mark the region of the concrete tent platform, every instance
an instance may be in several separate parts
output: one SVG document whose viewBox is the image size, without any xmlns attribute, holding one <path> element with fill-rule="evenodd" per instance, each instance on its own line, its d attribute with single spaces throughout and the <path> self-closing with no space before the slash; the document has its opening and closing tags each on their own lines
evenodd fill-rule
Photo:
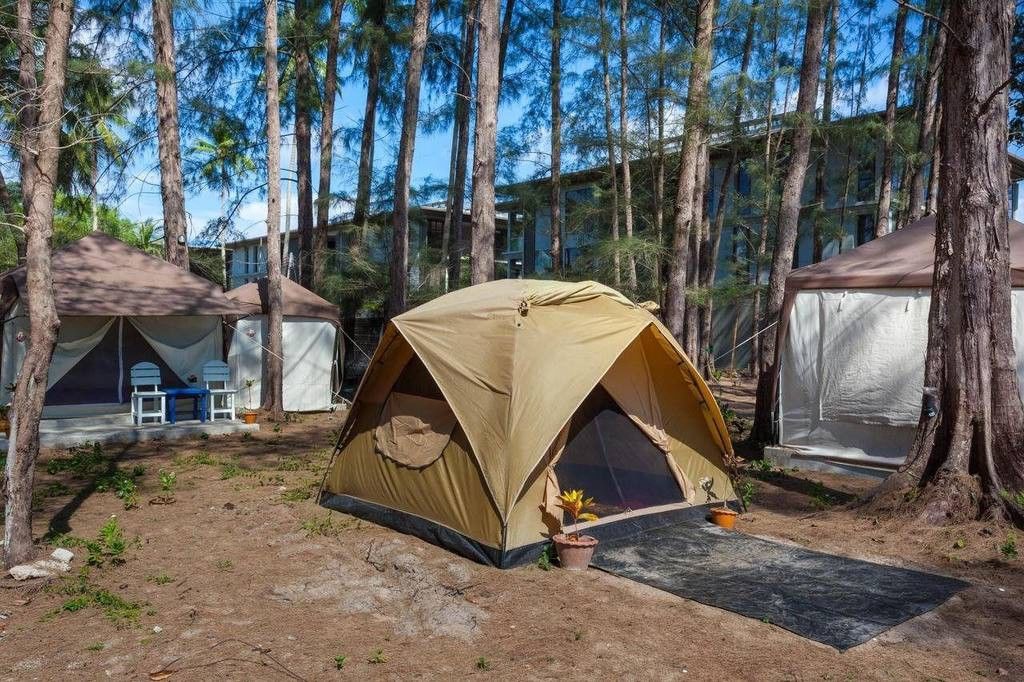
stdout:
<svg viewBox="0 0 1024 682">
<path fill-rule="evenodd" d="M 60 449 L 96 442 L 103 444 L 113 443 L 126 444 L 155 440 L 172 440 L 194 438 L 202 434 L 213 436 L 234 433 L 259 431 L 259 424 L 248 425 L 240 420 L 208 422 L 179 419 L 176 424 L 148 424 L 138 427 L 134 425 L 128 413 L 120 413 L 58 418 L 44 418 L 40 425 L 40 447 Z M 0 437 L 0 450 L 7 451 L 8 439 Z"/>
<path fill-rule="evenodd" d="M 602 540 L 592 561 L 595 567 L 695 601 L 761 620 L 843 651 L 863 643 L 902 622 L 936 608 L 968 584 L 953 578 L 812 551 L 718 528 L 697 517 L 617 539 Z"/>
</svg>

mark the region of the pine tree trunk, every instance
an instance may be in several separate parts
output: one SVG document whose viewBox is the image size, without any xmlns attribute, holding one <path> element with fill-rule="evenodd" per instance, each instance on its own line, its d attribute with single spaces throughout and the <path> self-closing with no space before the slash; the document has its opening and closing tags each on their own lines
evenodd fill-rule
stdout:
<svg viewBox="0 0 1024 682">
<path fill-rule="evenodd" d="M 765 321 L 776 322 L 781 312 L 786 278 L 792 269 L 793 254 L 796 245 L 801 205 L 801 196 L 807 169 L 817 95 L 822 46 L 826 13 L 825 0 L 809 0 L 798 96 L 791 149 L 786 173 L 781 190 L 779 219 L 766 300 Z M 754 428 L 752 434 L 754 442 L 769 442 L 773 437 L 773 422 L 776 357 L 776 335 L 770 332 L 763 340 L 759 369 Z"/>
<path fill-rule="evenodd" d="M 920 119 L 917 154 L 911 179 L 908 200 L 908 223 L 913 223 L 932 211 L 926 211 L 926 197 L 925 168 L 937 152 L 936 137 L 938 132 L 939 112 L 938 100 L 940 83 L 946 46 L 947 32 L 942 26 L 938 24 L 929 55 L 922 113 Z M 931 177 L 938 179 L 937 165 L 932 165 Z"/>
<path fill-rule="evenodd" d="M 319 170 L 316 206 L 316 227 L 313 243 L 313 260 L 312 283 L 314 290 L 321 285 L 328 259 L 327 248 L 331 191 L 331 174 L 333 155 L 333 143 L 334 131 L 333 120 L 337 87 L 337 71 L 338 49 L 341 19 L 344 10 L 345 0 L 331 0 L 331 12 L 329 21 L 319 145 Z"/>
<path fill-rule="evenodd" d="M 383 39 L 377 34 L 383 31 L 387 10 L 387 0 L 369 0 L 362 18 L 363 22 L 371 25 L 372 33 L 368 49 L 366 70 L 367 90 L 362 125 L 359 160 L 357 175 L 357 188 L 353 211 L 354 232 L 350 241 L 350 249 L 354 255 L 361 255 L 369 216 L 373 175 L 375 139 L 375 127 L 379 97 L 381 63 L 383 47 L 379 42 Z"/>
<path fill-rule="evenodd" d="M 695 171 L 701 147 L 707 134 L 708 118 L 708 80 L 710 72 L 715 0 L 698 0 L 696 10 L 696 36 L 689 78 L 685 119 L 685 131 L 680 154 L 678 184 L 675 202 L 672 248 L 664 312 L 666 325 L 680 343 L 685 343 L 686 282 L 689 259 L 689 247 L 692 229 L 700 229 L 700 223 L 693 221 L 695 211 L 693 198 L 696 179 Z"/>
<path fill-rule="evenodd" d="M 556 276 L 560 275 L 562 264 L 562 253 L 561 238 L 562 226 L 561 203 L 561 65 L 561 0 L 552 0 L 551 55 L 550 80 L 551 108 L 551 126 L 550 221 L 550 253 L 552 273 Z"/>
<path fill-rule="evenodd" d="M 39 425 L 44 402 L 48 373 L 60 323 L 56 311 L 51 264 L 51 245 L 54 197 L 60 145 L 60 135 L 69 43 L 74 5 L 70 0 L 54 0 L 50 3 L 43 64 L 41 88 L 36 89 L 34 59 L 31 87 L 35 114 L 32 128 L 20 130 L 23 157 L 31 162 L 22 171 L 32 191 L 26 202 L 25 229 L 27 244 L 26 277 L 29 336 L 26 352 L 13 394 L 10 415 L 11 420 L 4 489 L 5 497 L 4 564 L 8 568 L 32 559 L 34 554 L 32 531 L 32 499 L 35 465 L 39 450 Z M 31 2 L 18 3 L 19 24 L 31 30 Z"/>
<path fill-rule="evenodd" d="M 732 114 L 730 141 L 730 154 L 718 189 L 714 220 L 710 225 L 706 243 L 702 246 L 699 277 L 699 285 L 710 294 L 703 299 L 700 309 L 700 338 L 699 368 L 708 376 L 713 369 L 711 351 L 713 344 L 713 302 L 710 293 L 714 286 L 726 213 L 727 198 L 734 181 L 739 163 L 742 129 L 742 119 L 745 108 L 748 73 L 753 49 L 753 42 L 761 0 L 753 0 L 750 5 L 736 87 L 735 99 Z M 735 237 L 733 243 L 733 259 L 735 263 Z M 737 329 L 733 328 L 734 346 Z"/>
<path fill-rule="evenodd" d="M 666 74 L 667 15 L 668 9 L 664 0 L 659 4 L 659 39 L 657 77 L 658 81 L 657 128 L 657 146 L 655 163 L 653 196 L 654 200 L 654 223 L 655 241 L 658 248 L 655 253 L 652 265 L 652 292 L 657 302 L 662 303 L 662 273 L 664 261 L 659 252 L 664 243 L 665 181 L 665 120 Z"/>
<path fill-rule="evenodd" d="M 755 376 L 760 365 L 762 332 L 765 326 L 761 312 L 762 289 L 761 284 L 762 265 L 765 259 L 767 248 L 769 223 L 773 201 L 773 191 L 777 156 L 779 144 L 773 145 L 774 138 L 772 126 L 779 60 L 779 35 L 781 7 L 781 0 L 773 0 L 774 16 L 771 31 L 767 106 L 764 114 L 765 136 L 763 173 L 765 178 L 763 200 L 753 267 L 750 273 L 750 282 L 753 292 L 751 304 L 751 321 L 752 329 L 750 371 Z M 784 114 L 788 105 L 789 96 L 788 77 L 785 98 L 783 98 Z"/>
<path fill-rule="evenodd" d="M 497 0 L 480 0 L 477 75 L 476 125 L 474 139 L 473 186 L 471 214 L 472 218 L 471 278 L 473 285 L 494 280 L 495 202 L 495 163 L 497 128 L 497 111 L 499 88 L 498 60 L 499 56 L 499 25 Z"/>
<path fill-rule="evenodd" d="M 461 262 L 464 246 L 463 221 L 469 140 L 473 66 L 473 58 L 475 50 L 477 3 L 473 0 L 467 0 L 464 6 L 463 29 L 463 44 L 454 110 L 455 114 L 453 133 L 452 162 L 443 236 L 441 263 L 447 269 L 444 291 L 458 287 L 461 279 Z"/>
<path fill-rule="evenodd" d="M 903 63 L 905 30 L 907 21 L 908 10 L 906 4 L 900 4 L 897 11 L 888 79 L 885 118 L 885 130 L 883 144 L 883 157 L 876 217 L 875 222 L 875 236 L 880 237 L 891 231 L 890 220 L 895 140 L 894 141 L 900 79 Z"/>
<path fill-rule="evenodd" d="M 515 15 L 515 10 L 516 0 L 506 0 L 501 27 L 498 68 L 499 80 L 499 97 L 502 82 L 505 71 L 505 67 L 508 45 L 512 28 L 512 21 Z"/>
<path fill-rule="evenodd" d="M 610 24 L 606 16 L 606 0 L 599 0 L 599 16 L 601 29 L 600 52 L 604 98 L 604 122 L 611 201 L 611 213 L 610 220 L 611 238 L 615 247 L 612 256 L 612 278 L 613 286 L 617 289 L 621 287 L 621 258 L 618 248 L 620 232 L 618 175 L 612 119 L 611 79 L 609 61 L 610 39 Z"/>
<path fill-rule="evenodd" d="M 708 145 L 706 141 L 701 146 L 697 159 L 694 188 L 692 225 L 687 274 L 687 289 L 691 299 L 687 304 L 685 318 L 685 341 L 683 345 L 688 356 L 696 363 L 700 349 L 699 331 L 700 325 L 700 301 L 704 292 L 700 292 L 700 283 L 699 270 L 708 227 L 706 208 L 706 193 L 705 189 L 708 178 Z"/>
<path fill-rule="evenodd" d="M 273 420 L 283 419 L 283 306 L 282 283 L 282 255 L 280 241 L 281 149 L 280 97 L 277 59 L 278 49 L 278 11 L 277 0 L 265 0 L 264 71 L 266 92 L 267 146 L 267 240 L 268 346 L 263 352 L 265 372 L 262 406 Z"/>
<path fill-rule="evenodd" d="M 624 223 L 626 238 L 631 242 L 634 232 L 633 196 L 632 191 L 630 162 L 628 86 L 629 70 L 629 44 L 628 23 L 629 11 L 628 0 L 620 0 L 619 27 L 620 73 L 620 134 Z M 637 274 L 636 259 L 630 242 L 626 265 L 627 286 L 631 296 L 635 296 L 637 291 Z"/>
<path fill-rule="evenodd" d="M 935 416 L 923 409 L 914 445 L 902 470 L 887 481 L 878 499 L 884 502 L 913 499 L 910 508 L 932 523 L 958 522 L 985 514 L 1007 517 L 1024 526 L 1024 509 L 1013 496 L 1024 488 L 1024 461 L 1020 446 L 1024 439 L 1024 405 L 1020 399 L 1011 324 L 1011 296 L 1007 145 L 1008 141 L 1006 84 L 1010 71 L 1010 48 L 1015 6 L 1006 0 L 977 0 L 969 3 L 951 3 L 948 19 L 952 34 L 947 45 L 941 96 L 944 121 L 938 138 L 944 165 L 939 181 L 935 266 L 925 376 L 925 392 L 935 397 Z M 907 488 L 920 490 L 918 495 L 898 494 Z"/>
<path fill-rule="evenodd" d="M 167 261 L 185 270 L 189 270 L 189 257 L 187 241 L 187 227 L 184 203 L 176 76 L 176 67 L 172 0 L 153 0 L 152 7 L 153 40 L 155 61 L 157 130 L 165 249 L 165 257 Z"/>
<path fill-rule="evenodd" d="M 312 288 L 314 255 L 313 250 L 312 147 L 311 110 L 315 96 L 313 89 L 310 56 L 309 37 L 312 30 L 311 11 L 307 4 L 310 0 L 295 0 L 295 30 L 293 42 L 295 69 L 295 141 L 297 153 L 296 177 L 297 181 L 297 229 L 299 240 L 299 281 L 305 288 Z"/>
<path fill-rule="evenodd" d="M 406 67 L 406 76 L 401 133 L 395 179 L 395 194 L 392 218 L 392 242 L 390 268 L 390 293 L 386 315 L 388 319 L 403 313 L 406 308 L 408 281 L 408 270 L 409 194 L 419 108 L 420 90 L 424 56 L 428 34 L 428 25 L 430 13 L 430 0 L 415 0 L 410 52 Z"/>
<path fill-rule="evenodd" d="M 814 207 L 815 213 L 812 238 L 812 262 L 816 263 L 822 261 L 824 244 L 822 226 L 826 219 L 827 213 L 826 171 L 829 158 L 830 125 L 832 116 L 837 58 L 837 42 L 841 0 L 830 0 L 826 61 L 821 122 L 822 126 L 821 145 L 815 167 L 815 186 Z"/>
</svg>

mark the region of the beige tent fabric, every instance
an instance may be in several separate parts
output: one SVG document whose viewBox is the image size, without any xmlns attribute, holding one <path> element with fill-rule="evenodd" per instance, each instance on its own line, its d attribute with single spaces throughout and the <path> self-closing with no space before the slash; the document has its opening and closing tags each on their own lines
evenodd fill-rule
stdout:
<svg viewBox="0 0 1024 682">
<path fill-rule="evenodd" d="M 670 441 L 664 429 L 660 405 L 644 354 L 642 339 L 636 339 L 622 354 L 601 380 L 601 384 L 625 413 L 658 448 L 667 453 L 671 452 Z"/>
<path fill-rule="evenodd" d="M 717 494 L 722 500 L 734 497 L 722 464 L 724 454 L 732 451 L 724 421 L 707 385 L 663 325 L 649 313 L 608 287 L 592 282 L 570 283 L 549 281 L 499 280 L 455 291 L 394 318 L 386 328 L 359 389 L 342 437 L 342 453 L 328 480 L 328 492 L 375 500 L 406 497 L 390 469 L 386 484 L 373 483 L 373 497 L 366 497 L 345 477 L 356 468 L 347 459 L 352 448 L 367 467 L 366 445 L 376 458 L 404 471 L 433 471 L 448 459 L 455 437 L 440 457 L 422 470 L 410 469 L 375 453 L 372 434 L 394 384 L 413 355 L 423 364 L 452 410 L 466 442 L 465 452 L 475 461 L 485 494 L 481 500 L 462 499 L 479 515 L 495 514 L 504 525 L 504 549 L 543 539 L 545 530 L 538 508 L 545 507 L 546 472 L 561 433 L 584 400 L 609 372 L 627 349 L 640 340 L 642 348 L 633 370 L 651 374 L 652 386 L 630 388 L 634 391 L 655 391 L 658 400 L 638 396 L 622 399 L 645 425 L 665 431 L 668 449 L 681 481 L 694 481 L 706 474 L 715 477 Z M 419 500 L 415 513 L 453 527 L 466 524 L 450 521 L 450 512 L 424 513 L 427 500 Z M 688 500 L 694 495 L 681 483 Z M 451 495 L 438 489 L 434 495 Z"/>
<path fill-rule="evenodd" d="M 284 316 L 301 317 L 312 317 L 328 320 L 337 326 L 340 313 L 338 307 L 290 279 L 282 277 L 282 312 Z M 251 282 L 226 292 L 227 297 L 245 307 L 248 313 L 252 315 L 269 314 L 269 306 L 267 280 L 263 278 L 257 282 Z"/>
<path fill-rule="evenodd" d="M 403 465 L 418 468 L 427 466 L 440 457 L 448 443 L 456 423 L 455 415 L 445 401 L 397 392 L 392 392 L 385 404 L 374 436 L 376 449 L 381 454 Z"/>
<path fill-rule="evenodd" d="M 184 382 L 189 383 L 189 378 L 193 376 L 195 385 L 200 385 L 202 381 L 202 368 L 207 362 L 222 358 L 222 321 L 219 316 L 197 316 L 145 317 L 132 317 L 128 320 L 140 333 L 172 371 Z"/>
</svg>

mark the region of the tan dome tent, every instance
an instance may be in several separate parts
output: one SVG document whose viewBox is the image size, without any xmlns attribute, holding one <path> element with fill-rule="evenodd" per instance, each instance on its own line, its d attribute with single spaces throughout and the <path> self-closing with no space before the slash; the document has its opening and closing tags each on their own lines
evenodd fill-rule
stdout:
<svg viewBox="0 0 1024 682">
<path fill-rule="evenodd" d="M 321 503 L 419 536 L 485 563 L 506 567 L 534 559 L 562 515 L 553 502 L 560 489 L 582 489 L 596 498 L 599 530 L 661 524 L 708 500 L 698 481 L 709 476 L 719 500 L 735 498 L 722 461 L 732 448 L 723 418 L 707 386 L 663 324 L 614 290 L 593 282 L 570 283 L 504 279 L 450 293 L 393 319 L 387 326 L 354 401 L 321 492 Z"/>
<path fill-rule="evenodd" d="M 896 468 L 903 462 L 912 443 L 921 410 L 935 244 L 935 218 L 931 217 L 817 264 L 794 270 L 787 279 L 782 321 L 778 334 L 778 435 L 782 449 L 797 459 L 815 461 L 815 466 Z M 1024 224 L 1011 220 L 1010 234 L 1013 329 L 1019 379 L 1024 377 Z"/>
<path fill-rule="evenodd" d="M 283 337 L 284 353 L 282 387 L 283 408 L 288 412 L 331 410 L 340 381 L 340 370 L 342 366 L 342 346 L 338 339 L 339 308 L 288 278 L 282 278 Z M 263 360 L 266 346 L 269 342 L 267 326 L 268 304 L 266 278 L 228 291 L 226 296 L 247 310 L 249 314 L 231 323 L 232 333 L 228 354 L 228 361 L 239 388 L 238 405 L 243 406 L 248 399 L 247 379 L 255 380 L 251 387 L 253 408 L 262 403 Z"/>
</svg>

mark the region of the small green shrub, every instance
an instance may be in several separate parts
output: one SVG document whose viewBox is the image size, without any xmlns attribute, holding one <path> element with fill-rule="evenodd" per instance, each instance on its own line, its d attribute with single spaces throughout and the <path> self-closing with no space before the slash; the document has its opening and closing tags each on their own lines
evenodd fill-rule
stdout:
<svg viewBox="0 0 1024 682">
<path fill-rule="evenodd" d="M 224 571 L 228 571 L 233 569 L 233 562 L 228 559 L 223 560 L 218 560 L 215 565 L 218 570 Z"/>
<path fill-rule="evenodd" d="M 69 456 L 53 458 L 47 462 L 46 469 L 50 475 L 56 475 L 62 473 L 69 473 L 78 478 L 90 478 L 97 474 L 105 467 L 106 463 L 101 444 L 95 442 L 94 444 L 80 446 L 70 449 Z"/>
<path fill-rule="evenodd" d="M 1017 507 L 1024 508 L 1024 489 L 1014 492 L 1005 489 L 1000 491 L 1001 496 L 1012 503 Z"/>
<path fill-rule="evenodd" d="M 161 470 L 159 473 L 159 479 L 162 491 L 169 493 L 173 492 L 177 483 L 176 472 L 172 470 Z"/>
<path fill-rule="evenodd" d="M 301 524 L 301 529 L 306 532 L 307 537 L 321 536 L 328 537 L 335 537 L 352 525 L 352 520 L 349 518 L 335 522 L 335 515 L 328 511 L 324 517 L 313 517 L 306 520 Z"/>
<path fill-rule="evenodd" d="M 824 510 L 830 508 L 836 503 L 836 499 L 822 483 L 815 481 L 811 483 L 810 498 L 811 507 L 817 510 Z"/>
<path fill-rule="evenodd" d="M 1012 532 L 1008 532 L 1005 541 L 1000 546 L 1000 551 L 1003 557 L 1009 560 L 1014 560 L 1018 558 L 1019 554 L 1016 542 L 1016 535 Z"/>
<path fill-rule="evenodd" d="M 301 488 L 292 488 L 282 491 L 281 498 L 287 502 L 298 502 L 308 500 L 312 494 L 310 490 Z"/>
<path fill-rule="evenodd" d="M 135 466 L 131 472 L 117 471 L 99 478 L 96 483 L 96 491 L 101 492 L 113 492 L 117 498 L 121 499 L 126 510 L 135 507 L 138 501 L 138 487 L 135 479 L 142 476 L 146 469 L 141 466 Z"/>
<path fill-rule="evenodd" d="M 243 470 L 236 462 L 223 462 L 221 465 L 221 480 L 226 480 L 234 478 L 242 474 Z"/>
<path fill-rule="evenodd" d="M 64 612 L 76 612 L 87 608 L 94 607 L 102 610 L 107 619 L 119 629 L 138 625 L 141 614 L 142 604 L 124 599 L 120 596 L 90 582 L 88 573 L 84 571 L 75 578 L 63 580 L 58 593 L 68 597 L 57 610 L 48 615 L 52 617 Z"/>
<path fill-rule="evenodd" d="M 742 504 L 744 510 L 748 510 L 756 495 L 757 491 L 756 485 L 748 478 L 744 477 L 735 482 L 734 489 Z"/>
<path fill-rule="evenodd" d="M 382 649 L 377 649 L 367 660 L 368 663 L 373 664 L 382 664 L 387 662 L 387 658 Z"/>
<path fill-rule="evenodd" d="M 549 571 L 553 566 L 553 560 L 555 557 L 555 547 L 551 544 L 546 545 L 541 554 L 537 559 L 536 566 L 543 571 Z"/>
<path fill-rule="evenodd" d="M 161 572 L 161 573 L 153 575 L 147 577 L 147 581 L 162 586 L 171 583 L 174 579 L 165 572 Z"/>
<path fill-rule="evenodd" d="M 333 658 L 336 670 L 340 670 L 343 669 L 347 660 L 347 655 L 338 655 Z"/>
<path fill-rule="evenodd" d="M 958 550 L 965 548 L 967 543 L 965 538 L 961 536 L 956 539 L 953 544 L 953 548 Z"/>
<path fill-rule="evenodd" d="M 180 468 L 194 468 L 200 466 L 218 464 L 209 452 L 201 451 L 190 455 L 180 455 L 174 458 L 174 464 Z"/>
<path fill-rule="evenodd" d="M 487 671 L 491 670 L 492 666 L 491 662 L 485 657 L 480 656 L 475 663 L 475 667 L 479 670 L 483 671 Z"/>
<path fill-rule="evenodd" d="M 106 644 L 102 642 L 98 642 L 90 645 L 85 648 L 89 651 L 101 651 L 105 649 Z"/>
<path fill-rule="evenodd" d="M 774 477 L 781 473 L 772 461 L 767 459 L 758 459 L 750 462 L 749 467 L 750 471 L 755 474 L 764 477 Z"/>
</svg>

